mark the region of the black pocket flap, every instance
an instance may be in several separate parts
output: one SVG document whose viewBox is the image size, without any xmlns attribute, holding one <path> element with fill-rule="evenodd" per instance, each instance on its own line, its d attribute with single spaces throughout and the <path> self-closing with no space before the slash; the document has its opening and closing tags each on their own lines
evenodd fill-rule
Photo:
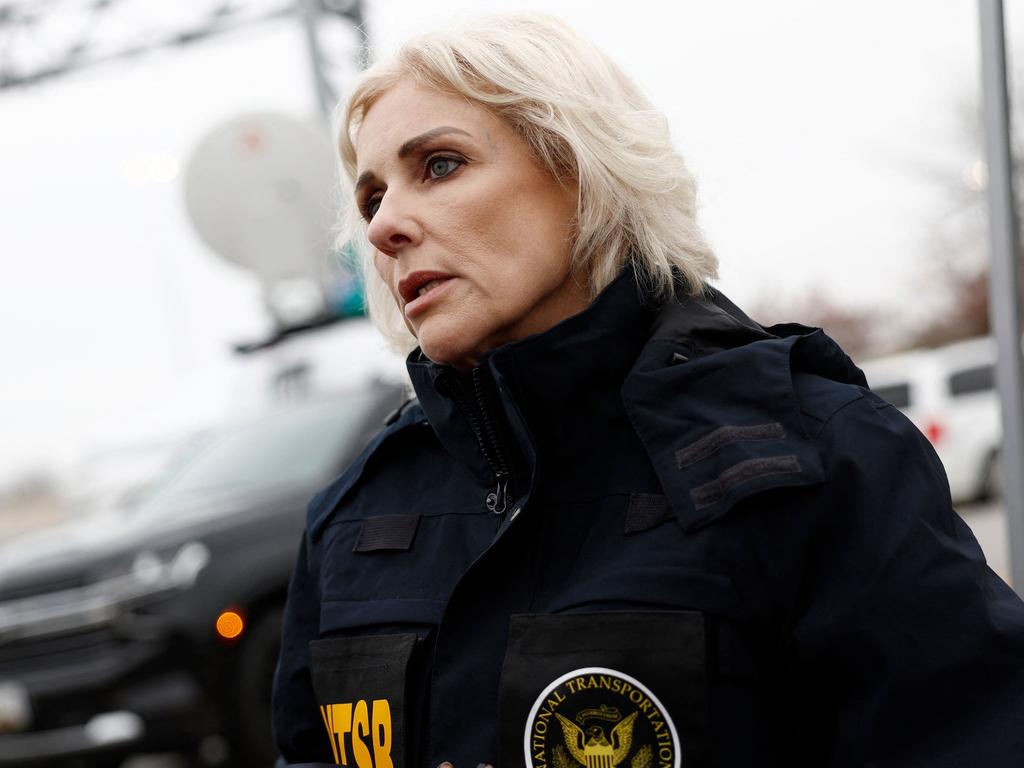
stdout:
<svg viewBox="0 0 1024 768">
<path fill-rule="evenodd" d="M 371 627 L 383 625 L 403 625 L 403 629 L 395 631 L 406 632 L 418 625 L 427 627 L 436 626 L 439 622 L 445 606 L 445 601 L 419 598 L 392 598 L 376 600 L 324 600 L 321 605 L 320 618 L 320 632 L 331 632 L 362 627 Z"/>
</svg>

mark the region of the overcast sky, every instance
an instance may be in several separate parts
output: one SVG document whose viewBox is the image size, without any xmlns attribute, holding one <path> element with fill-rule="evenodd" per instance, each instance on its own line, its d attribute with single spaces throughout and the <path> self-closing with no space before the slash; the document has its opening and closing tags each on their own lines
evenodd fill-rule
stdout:
<svg viewBox="0 0 1024 768">
<path fill-rule="evenodd" d="M 740 303 L 755 303 L 767 295 L 795 299 L 814 285 L 853 303 L 886 305 L 920 300 L 929 233 L 942 209 L 944 188 L 956 184 L 973 160 L 958 137 L 960 107 L 978 91 L 978 34 L 974 0 L 775 0 L 606 3 L 580 0 L 521 2 L 367 0 L 369 27 L 375 46 L 387 51 L 408 35 L 480 11 L 533 8 L 561 16 L 606 49 L 644 88 L 669 118 L 675 141 L 688 160 L 700 185 L 701 221 L 722 261 L 721 287 Z M 182 202 L 181 175 L 173 170 L 211 127 L 239 113 L 270 110 L 314 119 L 315 103 L 301 27 L 279 21 L 211 42 L 91 70 L 27 89 L 0 91 L 0 426 L 0 478 L 75 452 L 84 441 L 130 427 L 142 407 L 155 419 L 165 398 L 175 398 L 172 421 L 185 401 L 201 413 L 215 406 L 218 397 L 204 395 L 203 382 L 219 382 L 230 342 L 257 336 L 266 323 L 254 279 L 210 253 L 191 230 Z M 1024 30 L 1020 4 L 1009 3 L 1008 30 Z M 152 178 L 141 184 L 140 167 Z"/>
</svg>

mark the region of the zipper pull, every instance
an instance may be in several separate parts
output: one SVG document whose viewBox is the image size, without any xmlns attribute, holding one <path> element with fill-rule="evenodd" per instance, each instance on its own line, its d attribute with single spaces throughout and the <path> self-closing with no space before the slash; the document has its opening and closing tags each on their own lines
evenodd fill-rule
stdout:
<svg viewBox="0 0 1024 768">
<path fill-rule="evenodd" d="M 507 509 L 507 494 L 509 475 L 503 472 L 496 473 L 496 489 L 486 496 L 486 506 L 489 511 L 496 515 L 503 515 Z"/>
</svg>

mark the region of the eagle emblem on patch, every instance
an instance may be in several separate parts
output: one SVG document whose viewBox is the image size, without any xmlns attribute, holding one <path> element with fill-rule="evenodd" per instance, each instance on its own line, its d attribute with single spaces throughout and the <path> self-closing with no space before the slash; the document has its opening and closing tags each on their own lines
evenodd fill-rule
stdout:
<svg viewBox="0 0 1024 768">
<path fill-rule="evenodd" d="M 524 737 L 524 750 L 527 768 L 679 768 L 681 762 L 677 732 L 669 714 L 651 690 L 634 678 L 616 670 L 600 667 L 587 667 L 567 673 L 548 685 L 536 700 L 528 717 Z"/>
</svg>

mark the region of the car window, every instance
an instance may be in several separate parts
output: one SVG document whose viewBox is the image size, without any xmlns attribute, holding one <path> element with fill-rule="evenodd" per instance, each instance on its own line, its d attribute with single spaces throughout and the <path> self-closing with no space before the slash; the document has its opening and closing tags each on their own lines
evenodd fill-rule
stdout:
<svg viewBox="0 0 1024 768">
<path fill-rule="evenodd" d="M 884 386 L 872 387 L 872 391 L 884 400 L 897 408 L 903 409 L 910 406 L 910 387 L 908 383 L 904 382 Z"/>
<path fill-rule="evenodd" d="M 949 385 L 951 395 L 955 397 L 980 392 L 992 390 L 994 386 L 994 369 L 992 365 L 987 364 L 955 372 L 950 376 Z"/>
<path fill-rule="evenodd" d="M 201 497 L 275 489 L 288 490 L 314 486 L 325 481 L 337 470 L 374 400 L 372 393 L 362 392 L 340 398 L 295 406 L 269 414 L 255 422 L 223 429 L 206 437 L 164 478 L 149 489 L 138 508 L 143 513 L 197 500 Z"/>
</svg>

